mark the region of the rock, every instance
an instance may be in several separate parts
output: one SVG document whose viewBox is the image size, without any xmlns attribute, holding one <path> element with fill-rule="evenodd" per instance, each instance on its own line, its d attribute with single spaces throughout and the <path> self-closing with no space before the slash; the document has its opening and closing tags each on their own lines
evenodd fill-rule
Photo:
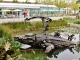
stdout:
<svg viewBox="0 0 80 60">
<path fill-rule="evenodd" d="M 53 48 L 54 50 L 54 45 L 52 44 L 47 44 L 48 46 L 46 48 L 45 53 L 49 53 Z"/>
<path fill-rule="evenodd" d="M 19 48 L 24 49 L 26 49 L 32 47 L 30 45 L 24 44 Z"/>
<path fill-rule="evenodd" d="M 78 47 L 80 45 L 80 41 L 78 41 L 77 43 Z"/>
<path fill-rule="evenodd" d="M 71 59 L 74 60 L 80 60 L 80 58 L 76 59 Z"/>
</svg>

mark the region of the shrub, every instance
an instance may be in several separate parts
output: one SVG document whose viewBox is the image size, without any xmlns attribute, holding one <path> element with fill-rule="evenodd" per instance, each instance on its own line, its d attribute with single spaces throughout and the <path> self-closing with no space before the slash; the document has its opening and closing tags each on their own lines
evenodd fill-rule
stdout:
<svg viewBox="0 0 80 60">
<path fill-rule="evenodd" d="M 0 46 L 4 46 L 2 45 L 4 44 L 6 40 L 4 38 L 0 38 Z"/>
<path fill-rule="evenodd" d="M 80 24 L 80 20 L 77 19 L 72 22 L 75 24 Z"/>
</svg>

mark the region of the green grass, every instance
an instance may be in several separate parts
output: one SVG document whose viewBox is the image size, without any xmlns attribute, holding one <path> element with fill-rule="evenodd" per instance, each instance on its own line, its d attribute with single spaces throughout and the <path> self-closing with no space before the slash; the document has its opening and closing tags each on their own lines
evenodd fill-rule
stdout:
<svg viewBox="0 0 80 60">
<path fill-rule="evenodd" d="M 37 50 L 32 49 L 30 50 L 29 50 L 22 52 L 23 56 L 26 57 L 27 60 L 46 60 L 46 56 L 42 50 L 41 49 L 37 49 Z"/>
<path fill-rule="evenodd" d="M 13 36 L 17 35 L 18 34 L 22 35 L 23 34 L 30 33 L 28 32 L 33 33 L 41 33 L 44 27 L 41 21 L 39 22 L 25 22 L 27 23 L 21 22 L 12 22 L 4 23 L 0 24 L 0 36 L 6 39 L 7 40 L 8 39 L 12 40 Z M 51 31 L 55 31 L 56 30 L 51 28 L 54 27 L 56 27 L 67 26 L 67 21 L 63 20 L 54 20 L 56 21 L 52 21 L 49 25 L 49 29 L 50 27 L 49 32 Z"/>
<path fill-rule="evenodd" d="M 14 52 L 13 57 L 15 56 L 22 55 L 20 58 L 25 58 L 27 60 L 48 60 L 46 58 L 46 54 L 44 54 L 44 52 L 40 49 L 35 50 L 33 49 L 32 49 L 27 50 L 29 49 L 25 50 L 15 49 L 17 50 L 14 49 L 15 54 Z M 19 57 L 15 58 L 18 59 L 19 59 Z"/>
</svg>

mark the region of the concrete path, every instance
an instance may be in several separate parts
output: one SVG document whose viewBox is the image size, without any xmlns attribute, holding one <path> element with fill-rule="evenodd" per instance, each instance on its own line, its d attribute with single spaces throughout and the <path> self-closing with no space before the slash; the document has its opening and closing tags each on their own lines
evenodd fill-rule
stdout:
<svg viewBox="0 0 80 60">
<path fill-rule="evenodd" d="M 11 22 L 19 22 L 24 21 L 24 18 L 8 18 L 4 19 L 0 19 L 0 23 L 4 23 Z"/>
<path fill-rule="evenodd" d="M 24 21 L 24 18 L 6 18 L 4 19 L 0 19 L 0 23 L 4 23 L 11 22 L 19 22 Z M 66 18 L 70 17 L 68 18 L 75 18 L 75 16 L 62 16 L 64 17 L 49 17 L 53 20 L 59 20 L 61 18 L 63 19 L 65 17 Z M 30 21 L 40 21 L 42 20 L 37 18 L 32 20 Z"/>
</svg>

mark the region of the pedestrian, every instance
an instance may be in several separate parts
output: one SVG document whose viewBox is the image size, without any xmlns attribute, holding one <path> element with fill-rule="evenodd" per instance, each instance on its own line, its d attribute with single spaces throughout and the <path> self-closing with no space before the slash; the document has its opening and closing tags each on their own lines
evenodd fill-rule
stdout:
<svg viewBox="0 0 80 60">
<path fill-rule="evenodd" d="M 23 16 L 24 14 L 24 17 L 25 19 L 28 15 L 28 11 L 24 11 Z"/>
</svg>

